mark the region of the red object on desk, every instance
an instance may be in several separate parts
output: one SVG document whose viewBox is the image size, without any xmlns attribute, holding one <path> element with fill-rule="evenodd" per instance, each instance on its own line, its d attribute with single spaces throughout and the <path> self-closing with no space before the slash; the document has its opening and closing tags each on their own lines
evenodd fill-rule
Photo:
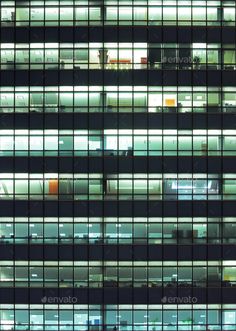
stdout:
<svg viewBox="0 0 236 331">
<path fill-rule="evenodd" d="M 49 182 L 49 194 L 52 195 L 58 195 L 59 189 L 59 184 L 57 179 L 50 179 Z"/>
<path fill-rule="evenodd" d="M 131 60 L 129 59 L 110 59 L 109 63 L 112 64 L 119 64 L 117 63 L 124 64 L 130 64 L 131 62 Z"/>
</svg>

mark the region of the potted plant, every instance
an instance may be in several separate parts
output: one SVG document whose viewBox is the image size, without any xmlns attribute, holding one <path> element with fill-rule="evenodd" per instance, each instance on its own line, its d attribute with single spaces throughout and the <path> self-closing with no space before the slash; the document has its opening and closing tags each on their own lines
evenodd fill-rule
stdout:
<svg viewBox="0 0 236 331">
<path fill-rule="evenodd" d="M 201 59 L 199 56 L 195 56 L 193 59 L 194 67 L 194 69 L 199 69 L 199 66 Z"/>
<path fill-rule="evenodd" d="M 192 330 L 192 324 L 194 324 L 194 320 L 193 319 L 189 317 L 189 318 L 186 319 L 181 322 L 188 324 L 189 326 L 189 330 Z"/>
<path fill-rule="evenodd" d="M 152 331 L 156 331 L 156 324 L 160 321 L 158 320 L 160 319 L 156 318 L 152 321 L 151 322 L 152 327 L 153 325 L 152 330 Z"/>
</svg>

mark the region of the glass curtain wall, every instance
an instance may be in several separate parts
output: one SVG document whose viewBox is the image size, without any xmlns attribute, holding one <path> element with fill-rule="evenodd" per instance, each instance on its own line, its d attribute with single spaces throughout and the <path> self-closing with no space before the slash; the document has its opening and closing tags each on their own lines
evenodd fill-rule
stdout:
<svg viewBox="0 0 236 331">
<path fill-rule="evenodd" d="M 143 217 L 136 217 L 132 218 L 126 217 L 106 217 L 102 218 L 96 217 L 89 218 L 73 217 L 51 217 L 39 218 L 33 217 L 29 218 L 25 217 L 18 217 L 14 218 L 6 217 L 0 219 L 0 243 L 9 244 L 114 244 L 187 244 L 201 244 L 208 243 L 215 244 L 224 243 L 231 244 L 236 242 L 236 221 L 234 217 L 216 218 L 213 217 L 209 218 L 199 217 L 191 218 L 181 217 L 177 218 L 173 217 L 152 217 L 147 218 Z"/>
<path fill-rule="evenodd" d="M 46 330 L 73 330 L 84 331 L 91 330 L 95 331 L 114 330 L 119 330 L 130 331 L 137 330 L 141 331 L 145 330 L 150 331 L 156 330 L 175 331 L 179 330 L 183 331 L 200 330 L 205 331 L 210 329 L 220 331 L 224 330 L 226 331 L 235 330 L 236 326 L 236 307 L 234 304 L 228 305 L 210 304 L 208 305 L 193 303 L 190 308 L 183 304 L 176 303 L 172 304 L 167 303 L 152 305 L 144 305 L 138 304 L 130 305 L 126 304 L 120 305 L 106 305 L 102 307 L 99 305 L 94 305 L 78 304 L 78 297 L 70 297 L 70 304 L 58 303 L 58 298 L 50 297 L 44 299 L 45 303 L 28 305 L 27 304 L 5 305 L 1 305 L 1 326 L 2 330 L 10 330 L 8 329 L 20 330 L 24 327 L 29 329 Z M 164 301 L 169 299 L 166 297 Z"/>
<path fill-rule="evenodd" d="M 75 1 L 16 1 L 4 1 L 1 2 L 1 26 L 73 26 L 102 25 L 103 23 L 107 25 L 149 25 L 153 26 L 170 25 L 177 25 L 184 26 L 188 25 L 201 26 L 219 26 L 217 25 L 231 26 L 235 25 L 235 16 L 236 10 L 234 1 L 205 0 L 200 2 L 195 0 L 182 2 L 183 1 L 157 1 L 151 0 L 127 1 L 107 0 L 103 2 Z"/>
<path fill-rule="evenodd" d="M 235 200 L 236 192 L 236 174 L 224 174 L 220 175 L 208 174 L 111 174 L 54 174 L 47 173 L 43 174 L 5 173 L 1 173 L 0 182 L 0 199 L 43 200 L 41 199 L 50 200 L 111 200 L 127 200 L 131 199 L 138 200 L 221 200 Z"/>
<path fill-rule="evenodd" d="M 187 112 L 206 113 L 236 113 L 236 87 L 198 87 L 194 86 L 190 87 L 178 86 L 153 87 L 141 86 L 88 86 L 43 86 L 36 87 L 34 86 L 26 87 L 21 86 L 19 87 L 0 87 L 0 112 L 5 113 L 25 113 L 29 112 L 38 113 L 86 113 L 90 112 L 111 113 L 115 113 L 119 112 L 126 113 L 183 113 Z"/>
<path fill-rule="evenodd" d="M 233 130 L 136 130 L 115 130 L 48 130 L 0 130 L 0 156 L 99 156 L 122 156 L 126 157 L 135 156 L 220 156 L 231 156 L 236 155 L 236 132 Z"/>
<path fill-rule="evenodd" d="M 154 261 L 145 262 L 129 261 L 92 261 L 80 262 L 74 261 L 73 263 L 66 261 L 0 261 L 0 287 L 17 287 L 56 288 L 61 287 L 74 288 L 111 288 L 115 287 L 122 288 L 141 288 L 146 287 L 157 288 L 174 287 L 189 288 L 193 287 L 197 288 L 212 287 L 236 287 L 236 261 L 162 261 L 158 262 Z"/>
<path fill-rule="evenodd" d="M 235 56 L 236 52 L 234 44 L 204 43 L 178 44 L 164 43 L 166 44 L 148 43 L 92 43 L 46 43 L 33 43 L 29 44 L 21 43 L 4 43 L 0 44 L 1 70 L 9 70 L 58 69 L 64 70 L 68 69 L 72 70 L 85 69 L 93 70 L 94 69 L 119 70 L 138 69 L 170 69 L 174 70 L 178 69 L 182 69 L 186 70 L 191 69 L 197 70 L 214 69 L 214 70 L 221 69 L 236 70 Z"/>
</svg>

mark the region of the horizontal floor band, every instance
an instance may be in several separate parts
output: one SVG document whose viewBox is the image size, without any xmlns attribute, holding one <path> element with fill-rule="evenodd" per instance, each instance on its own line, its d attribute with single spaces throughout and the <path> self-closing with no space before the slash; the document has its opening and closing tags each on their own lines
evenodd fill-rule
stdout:
<svg viewBox="0 0 236 331">
<path fill-rule="evenodd" d="M 62 173 L 105 173 L 109 174 L 116 173 L 161 173 L 211 173 L 215 174 L 228 173 L 236 173 L 236 167 L 235 156 L 227 156 L 223 157 L 215 156 L 152 156 L 119 156 L 99 156 L 95 157 L 93 156 L 69 157 L 61 155 L 57 157 L 49 157 L 51 156 L 41 157 L 36 156 L 32 157 L 0 157 L 0 172 L 31 173 L 45 173 L 49 172 Z"/>
<path fill-rule="evenodd" d="M 85 244 L 78 245 L 60 244 L 62 245 L 50 244 L 41 245 L 34 244 L 30 245 L 24 244 L 14 245 L 12 244 L 0 243 L 0 259 L 11 261 L 12 259 L 19 260 L 26 260 L 37 261 L 41 260 L 48 261 L 54 260 L 63 261 L 89 261 L 97 261 L 99 260 L 112 261 L 116 260 L 121 261 L 171 261 L 175 260 L 184 261 L 223 260 L 236 260 L 236 254 L 235 245 L 225 244 L 195 244 L 191 245 L 181 244 L 177 245 L 169 244 L 164 245 L 158 244 L 144 245 L 106 245 L 97 244 L 83 245 Z"/>
<path fill-rule="evenodd" d="M 228 304 L 235 304 L 236 288 L 229 288 L 224 288 L 175 288 L 135 288 L 137 289 L 127 288 L 120 289 L 112 288 L 97 289 L 61 288 L 57 289 L 47 288 L 43 289 L 39 288 L 20 288 L 14 289 L 12 288 L 0 289 L 0 304 L 42 304 L 46 303 L 50 304 L 60 303 L 60 302 L 69 304 L 73 303 L 80 304 L 106 304 L 133 304 L 163 304 L 163 298 L 168 299 L 168 303 L 170 302 L 170 298 L 177 298 L 179 299 L 188 297 L 192 298 L 194 304 L 221 304 L 223 303 Z M 65 301 L 66 298 L 75 301 Z M 182 303 L 179 300 L 178 303 Z M 58 302 L 55 301 L 57 298 Z"/>
<path fill-rule="evenodd" d="M 127 70 L 123 71 L 107 70 L 85 70 L 81 69 L 73 70 L 44 70 L 16 70 L 5 70 L 0 72 L 0 86 L 9 86 L 46 85 L 51 86 L 64 85 L 68 86 L 73 85 L 116 85 L 127 86 L 131 85 L 142 86 L 146 85 L 153 86 L 161 85 L 166 86 L 207 86 L 235 86 L 236 73 L 235 70 L 229 70 L 225 71 L 219 70 L 178 70 Z"/>
<path fill-rule="evenodd" d="M 1 39 L 3 43 L 16 41 L 19 42 L 52 42 L 52 40 L 55 42 L 89 42 L 87 41 L 102 42 L 104 41 L 109 42 L 127 42 L 131 40 L 135 42 L 168 42 L 172 43 L 177 41 L 181 43 L 185 43 L 192 42 L 199 43 L 208 41 L 217 42 L 222 39 L 225 43 L 235 42 L 236 34 L 234 26 L 152 26 L 114 26 L 107 26 L 73 27 L 68 27 L 64 26 L 60 27 L 49 27 L 31 26 L 30 29 L 27 27 L 1 27 Z"/>
<path fill-rule="evenodd" d="M 218 129 L 222 130 L 227 129 L 236 129 L 236 113 L 186 113 L 97 113 L 94 112 L 90 113 L 8 113 L 0 113 L 0 129 L 76 129 L 118 129 L 172 129 L 185 130 L 202 129 Z"/>
<path fill-rule="evenodd" d="M 150 201 L 138 200 L 134 201 L 130 200 L 116 201 L 112 200 L 102 201 L 89 201 L 85 200 L 81 201 L 32 201 L 19 201 L 0 200 L 0 216 L 17 217 L 23 217 L 27 216 L 36 217 L 85 217 L 89 216 L 94 217 L 162 217 L 207 217 L 234 217 L 236 213 L 236 204 L 234 200 L 223 201 L 219 200 L 204 200 L 186 201 L 182 200 L 176 201 L 156 201 L 152 200 Z"/>
</svg>

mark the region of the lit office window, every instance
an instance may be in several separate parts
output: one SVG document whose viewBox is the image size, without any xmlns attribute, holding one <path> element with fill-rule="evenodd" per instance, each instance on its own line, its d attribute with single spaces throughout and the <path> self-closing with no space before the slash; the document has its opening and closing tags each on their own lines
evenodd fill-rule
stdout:
<svg viewBox="0 0 236 331">
<path fill-rule="evenodd" d="M 137 174 L 123 174 L 113 175 L 109 174 L 105 175 L 99 174 L 27 174 L 17 173 L 13 174 L 8 173 L 0 174 L 0 199 L 43 200 L 101 200 L 105 199 L 112 200 L 125 200 L 129 199 L 140 200 L 218 200 L 234 200 L 236 195 L 235 174 L 216 175 L 212 174 Z"/>
<path fill-rule="evenodd" d="M 71 263 L 64 261 L 17 261 L 14 263 L 11 261 L 0 261 L 0 273 L 1 287 L 19 287 L 46 287 L 52 288 L 56 287 L 99 288 L 129 288 L 150 287 L 154 288 L 163 287 L 189 287 L 202 288 L 207 287 L 212 288 L 224 286 L 235 286 L 236 282 L 235 270 L 236 268 L 236 261 L 186 261 L 151 261 L 147 262 L 127 261 L 82 261 Z"/>
<path fill-rule="evenodd" d="M 49 130 L 0 130 L 0 156 L 101 156 L 121 156 L 125 157 L 136 156 L 228 156 L 236 155 L 235 130 L 135 130 L 118 130 L 114 129 L 96 130 Z"/>
<path fill-rule="evenodd" d="M 129 217 L 89 217 L 58 217 L 47 217 L 43 218 L 29 217 L 16 217 L 14 218 L 6 217 L 0 219 L 0 242 L 7 244 L 73 244 L 95 244 L 99 245 L 104 244 L 170 244 L 200 244 L 209 243 L 213 244 L 222 243 L 235 243 L 236 227 L 233 217 L 224 218 L 184 217 L 151 217 L 147 218 Z"/>
<path fill-rule="evenodd" d="M 34 43 L 28 44 L 20 43 L 16 44 L 10 43 L 4 43 L 0 44 L 1 70 L 47 69 L 74 70 L 87 69 L 94 70 L 119 70 L 121 71 L 133 69 L 138 70 L 144 69 L 169 70 L 176 70 L 180 69 L 187 70 L 203 70 L 210 69 L 214 70 L 221 69 L 235 70 L 236 66 L 235 59 L 235 44 L 208 43 L 176 44 L 166 43 L 162 44 L 152 43 L 91 43 Z"/>
<path fill-rule="evenodd" d="M 144 304 L 140 304 L 104 305 L 105 306 L 80 304 L 77 302 L 65 305 L 50 297 L 49 301 L 53 300 L 53 307 L 47 301 L 43 304 L 1 305 L 1 325 L 4 330 L 10 327 L 17 328 L 20 324 L 29 327 L 27 328 L 35 327 L 39 330 L 43 330 L 50 327 L 51 330 L 56 330 L 63 327 L 72 331 L 71 321 L 73 320 L 73 326 L 74 330 L 85 331 L 92 326 L 93 330 L 104 330 L 104 328 L 118 330 L 125 327 L 126 330 L 153 330 L 153 328 L 160 329 L 171 324 L 174 331 L 177 331 L 180 327 L 184 330 L 188 330 L 191 328 L 212 328 L 218 330 L 234 330 L 236 323 L 235 317 L 236 315 L 236 306 L 233 304 L 229 305 L 213 304 L 206 305 L 193 303 L 190 308 L 186 305 L 182 305 L 177 302 L 174 304 L 169 303 L 148 305 Z M 168 301 L 168 297 L 164 299 Z"/>
<path fill-rule="evenodd" d="M 39 87 L 29 86 L 20 87 L 0 87 L 0 111 L 4 113 L 18 112 L 21 113 L 31 112 L 40 113 L 80 113 L 96 112 L 105 113 L 137 113 L 135 112 L 146 113 L 150 112 L 155 113 L 183 113 L 187 112 L 206 113 L 232 113 L 236 112 L 236 91 L 235 87 L 186 87 L 182 86 L 176 87 L 152 87 L 142 86 L 138 87 L 122 86 L 65 86 L 55 87 L 43 86 Z"/>
<path fill-rule="evenodd" d="M 217 1 L 213 0 L 203 1 L 177 1 L 173 2 L 169 1 L 149 1 L 145 0 L 141 1 L 115 1 L 111 0 L 100 3 L 93 2 L 92 4 L 87 1 L 51 1 L 47 0 L 43 2 L 39 1 L 30 1 L 27 3 L 22 2 L 6 1 L 1 1 L 1 22 L 3 26 L 9 26 L 13 25 L 22 26 L 70 26 L 101 25 L 103 24 L 110 25 L 176 25 L 217 26 L 222 24 L 226 26 L 230 26 L 235 25 L 235 1 Z"/>
</svg>

